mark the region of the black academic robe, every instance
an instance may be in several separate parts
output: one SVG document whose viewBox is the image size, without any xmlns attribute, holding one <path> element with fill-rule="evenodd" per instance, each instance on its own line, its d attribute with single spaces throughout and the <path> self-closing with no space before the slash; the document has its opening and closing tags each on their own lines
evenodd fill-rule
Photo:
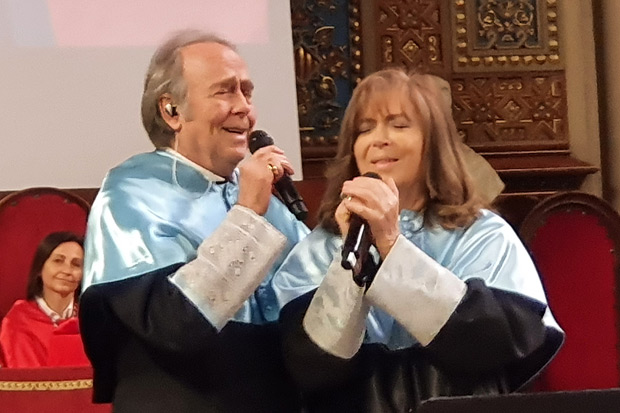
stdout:
<svg viewBox="0 0 620 413">
<path fill-rule="evenodd" d="M 524 387 L 555 354 L 563 341 L 563 332 L 546 326 L 541 321 L 547 305 L 522 295 L 488 287 L 480 279 L 469 279 L 466 295 L 442 329 L 428 346 L 417 345 L 393 351 L 382 344 L 364 344 L 353 358 L 346 360 L 327 353 L 314 344 L 302 328 L 302 321 L 314 293 L 310 292 L 288 303 L 281 311 L 280 320 L 284 330 L 283 347 L 287 366 L 302 392 L 309 412 L 353 412 L 366 413 L 415 412 L 422 401 L 432 397 L 508 393 Z"/>
<path fill-rule="evenodd" d="M 283 364 L 278 323 L 255 325 L 230 321 L 220 332 L 216 330 L 168 278 L 181 264 L 136 277 L 109 283 L 92 285 L 82 294 L 80 320 L 85 349 L 94 367 L 94 402 L 113 402 L 115 412 L 216 412 L 220 413 L 251 412 L 288 413 L 300 411 L 298 392 L 287 375 Z"/>
</svg>

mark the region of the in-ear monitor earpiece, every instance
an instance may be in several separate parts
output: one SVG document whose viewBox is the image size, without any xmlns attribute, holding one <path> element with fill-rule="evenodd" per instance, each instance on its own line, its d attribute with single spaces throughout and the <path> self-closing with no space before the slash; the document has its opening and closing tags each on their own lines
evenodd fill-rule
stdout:
<svg viewBox="0 0 620 413">
<path fill-rule="evenodd" d="M 170 103 L 167 103 L 164 108 L 168 115 L 173 117 L 176 116 L 177 116 L 177 106 Z"/>
</svg>

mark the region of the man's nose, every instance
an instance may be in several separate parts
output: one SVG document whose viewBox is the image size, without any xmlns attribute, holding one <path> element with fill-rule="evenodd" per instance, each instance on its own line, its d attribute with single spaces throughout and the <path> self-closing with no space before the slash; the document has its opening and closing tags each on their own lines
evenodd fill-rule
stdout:
<svg viewBox="0 0 620 413">
<path fill-rule="evenodd" d="M 252 110 L 252 105 L 249 100 L 247 96 L 245 96 L 242 91 L 238 91 L 234 100 L 233 107 L 233 113 L 238 114 L 247 114 Z"/>
</svg>

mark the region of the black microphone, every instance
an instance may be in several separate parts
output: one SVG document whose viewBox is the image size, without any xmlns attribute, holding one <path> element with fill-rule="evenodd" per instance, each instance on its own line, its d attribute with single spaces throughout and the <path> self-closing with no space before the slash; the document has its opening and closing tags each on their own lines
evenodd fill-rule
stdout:
<svg viewBox="0 0 620 413">
<path fill-rule="evenodd" d="M 352 213 L 349 220 L 349 229 L 343 245 L 341 264 L 343 268 L 353 270 L 353 278 L 357 285 L 363 286 L 367 283 L 362 273 L 362 267 L 368 256 L 370 246 L 372 245 L 372 234 L 368 223 L 358 215 Z M 373 172 L 366 172 L 363 176 L 369 177 L 377 179 L 382 179 L 379 175 Z"/>
<path fill-rule="evenodd" d="M 298 220 L 302 221 L 308 216 L 308 210 L 302 198 L 297 191 L 289 175 L 285 172 L 284 174 L 274 185 L 282 200 L 289 210 Z M 250 134 L 248 144 L 250 152 L 253 153 L 260 148 L 274 144 L 273 138 L 266 132 L 262 130 L 255 130 Z"/>
</svg>

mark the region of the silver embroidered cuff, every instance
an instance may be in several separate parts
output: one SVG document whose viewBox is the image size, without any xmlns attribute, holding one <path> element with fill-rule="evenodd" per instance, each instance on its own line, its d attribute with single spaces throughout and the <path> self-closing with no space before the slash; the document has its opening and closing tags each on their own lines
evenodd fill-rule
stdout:
<svg viewBox="0 0 620 413">
<path fill-rule="evenodd" d="M 339 259 L 334 259 L 331 264 L 326 275 L 314 296 L 303 320 L 303 327 L 313 342 L 323 350 L 340 358 L 348 359 L 354 356 L 361 346 L 365 331 L 365 323 L 369 308 L 364 299 L 364 288 L 358 286 L 353 282 L 351 270 L 342 269 Z"/>
<path fill-rule="evenodd" d="M 400 235 L 392 249 L 379 269 L 371 286 L 368 290 L 366 296 L 371 304 L 382 309 L 391 315 L 413 336 L 424 346 L 428 345 L 445 324 L 466 293 L 466 284 L 447 269 L 436 262 L 404 237 Z"/>
<path fill-rule="evenodd" d="M 182 266 L 170 279 L 202 313 L 213 326 L 219 330 L 230 320 L 261 282 L 286 244 L 286 237 L 277 230 L 262 217 L 245 207 L 234 205 L 220 226 L 199 246 L 196 259 Z"/>
</svg>

